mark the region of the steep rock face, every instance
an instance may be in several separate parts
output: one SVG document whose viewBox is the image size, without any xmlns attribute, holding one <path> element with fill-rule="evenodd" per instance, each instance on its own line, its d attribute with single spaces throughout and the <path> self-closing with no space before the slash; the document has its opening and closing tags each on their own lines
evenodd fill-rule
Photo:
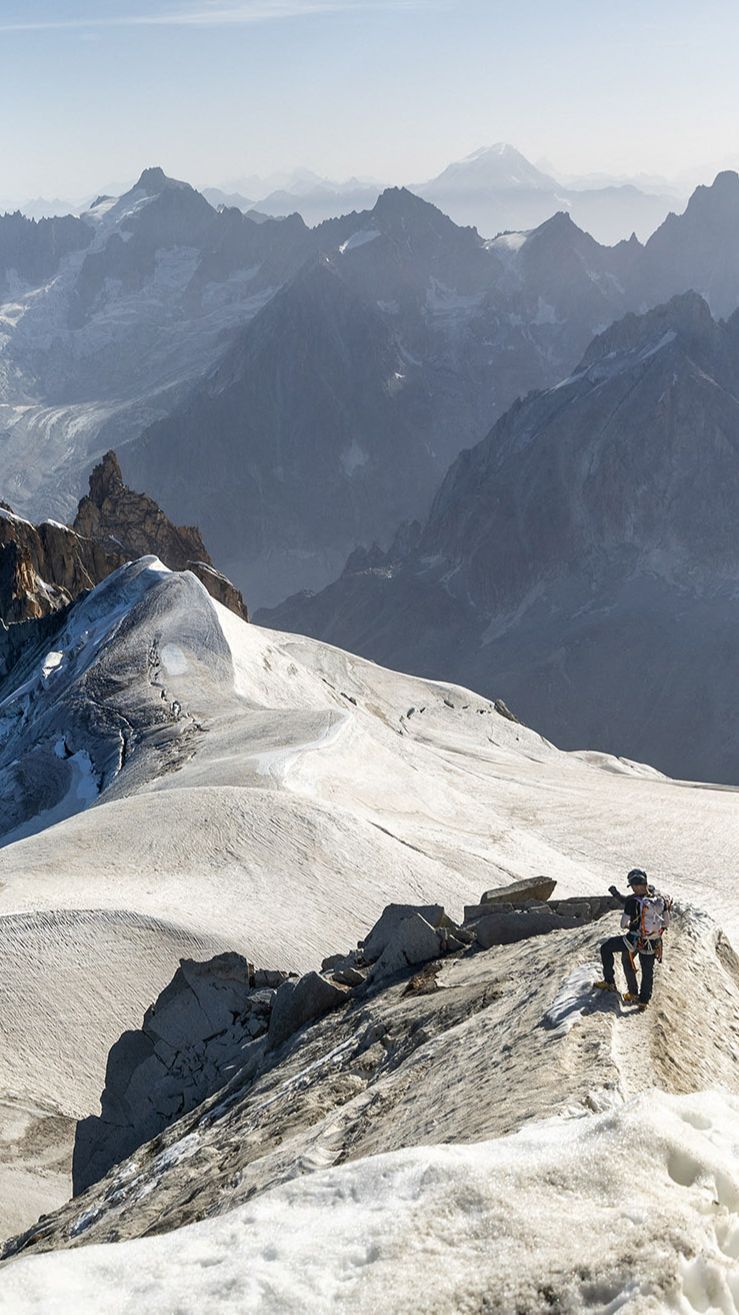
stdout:
<svg viewBox="0 0 739 1315">
<path fill-rule="evenodd" d="M 258 223 L 234 209 L 217 212 L 195 190 L 153 168 L 120 198 L 100 196 L 81 218 L 33 223 L 19 215 L 0 219 L 0 301 L 12 303 L 5 318 L 0 377 L 0 489 L 11 490 L 14 507 L 32 520 L 48 513 L 65 522 L 73 516 L 91 453 L 119 447 L 156 419 L 170 412 L 196 379 L 209 370 L 222 355 L 232 337 L 316 249 L 316 240 L 300 219 Z"/>
<path fill-rule="evenodd" d="M 10 290 L 13 279 L 33 285 L 50 278 L 58 269 L 61 260 L 69 253 L 85 249 L 92 241 L 92 231 L 83 221 L 72 216 L 46 218 L 36 221 L 16 212 L 11 214 L 0 215 L 0 294 Z"/>
<path fill-rule="evenodd" d="M 36 526 L 16 516 L 4 502 L 0 507 L 0 617 L 6 625 L 46 616 L 65 607 L 72 600 L 104 578 L 126 559 L 112 544 L 107 548 L 55 522 L 48 521 Z"/>
<path fill-rule="evenodd" d="M 731 689 L 733 658 L 739 639 L 736 469 L 739 456 L 739 316 L 717 324 L 700 297 L 688 293 L 643 316 L 631 315 L 595 339 L 575 373 L 557 386 L 514 405 L 482 443 L 460 455 L 441 486 L 415 551 L 354 570 L 314 598 L 300 596 L 262 617 L 265 623 L 315 635 L 395 666 L 501 694 L 523 718 L 565 748 L 595 747 L 653 764 L 675 776 L 737 782 L 734 736 L 739 732 Z"/>
<path fill-rule="evenodd" d="M 258 987 L 252 967 L 240 956 L 229 952 L 204 963 L 183 959 L 172 981 L 146 1013 L 141 1030 L 125 1032 L 109 1054 L 100 1115 L 81 1120 L 77 1127 L 73 1163 L 74 1192 L 78 1195 L 143 1142 L 151 1139 L 226 1083 L 239 1065 L 241 1049 L 251 1040 L 266 1032 L 275 985 L 287 977 L 281 973 L 266 974 L 274 984 L 268 988 L 260 975 Z"/>
<path fill-rule="evenodd" d="M 248 619 L 247 609 L 241 594 L 214 566 L 198 529 L 194 526 L 175 526 L 155 501 L 146 494 L 134 492 L 124 484 L 118 459 L 111 450 L 91 473 L 89 493 L 80 501 L 73 529 L 81 536 L 94 541 L 124 561 L 153 553 L 173 571 L 191 570 L 196 574 L 211 595 L 244 619 Z"/>
<path fill-rule="evenodd" d="M 359 525 L 365 534 L 390 536 L 409 504 L 428 506 L 439 468 L 425 438 L 431 422 L 431 401 L 420 366 L 408 360 L 391 322 L 347 286 L 333 262 L 321 257 L 279 294 L 243 333 L 220 366 L 177 416 L 152 428 L 125 452 L 126 476 L 140 482 L 144 476 L 180 517 L 197 507 L 209 541 L 231 574 L 248 572 L 254 589 L 277 598 L 302 567 L 312 583 L 320 583 L 337 570 L 356 540 Z"/>
<path fill-rule="evenodd" d="M 660 301 L 672 295 L 680 286 L 693 289 L 705 297 L 716 316 L 730 316 L 739 306 L 739 246 L 736 239 L 739 226 L 739 175 L 731 170 L 718 174 L 712 185 L 697 187 L 682 215 L 670 214 L 647 242 L 644 253 L 644 261 L 651 301 Z"/>
</svg>

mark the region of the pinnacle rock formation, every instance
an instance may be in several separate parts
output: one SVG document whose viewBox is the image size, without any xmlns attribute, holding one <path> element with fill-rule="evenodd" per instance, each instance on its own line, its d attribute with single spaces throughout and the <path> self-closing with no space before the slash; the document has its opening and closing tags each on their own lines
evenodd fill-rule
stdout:
<svg viewBox="0 0 739 1315">
<path fill-rule="evenodd" d="M 215 567 L 198 529 L 193 526 L 175 526 L 154 500 L 146 494 L 133 491 L 125 485 L 116 453 L 108 451 L 90 475 L 89 492 L 80 502 L 74 524 L 77 534 L 93 540 L 108 552 L 120 554 L 127 560 L 153 553 L 173 571 L 190 570 L 197 575 L 211 595 L 244 619 L 248 619 L 246 605 L 241 594 Z"/>
</svg>

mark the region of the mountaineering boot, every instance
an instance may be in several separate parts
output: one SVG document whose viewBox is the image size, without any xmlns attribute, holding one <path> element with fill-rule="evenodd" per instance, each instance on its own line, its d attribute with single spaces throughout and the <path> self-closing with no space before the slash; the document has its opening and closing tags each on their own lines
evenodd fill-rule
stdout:
<svg viewBox="0 0 739 1315">
<path fill-rule="evenodd" d="M 640 1012 L 644 1012 L 648 1007 L 648 1002 L 638 1001 L 638 1008 Z"/>
<path fill-rule="evenodd" d="M 623 994 L 622 999 L 623 1004 L 639 1004 L 639 998 L 637 994 L 628 991 Z"/>
<path fill-rule="evenodd" d="M 593 984 L 596 989 L 612 992 L 616 992 L 617 989 L 615 983 L 604 980 L 598 980 Z"/>
</svg>

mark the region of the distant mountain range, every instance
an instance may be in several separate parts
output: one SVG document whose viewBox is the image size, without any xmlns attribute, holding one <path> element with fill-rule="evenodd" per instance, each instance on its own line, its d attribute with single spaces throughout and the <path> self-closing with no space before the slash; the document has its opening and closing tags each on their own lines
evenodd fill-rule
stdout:
<svg viewBox="0 0 739 1315">
<path fill-rule="evenodd" d="M 300 588 L 318 589 L 336 575 L 356 542 L 377 540 L 386 549 L 399 520 L 422 517 L 447 466 L 463 448 L 475 443 L 519 396 L 554 385 L 574 368 L 594 335 L 630 309 L 640 310 L 695 286 L 721 315 L 739 305 L 738 178 L 728 174 L 695 195 L 684 216 L 664 226 L 644 248 L 636 241 L 603 248 L 561 213 L 528 234 L 508 234 L 487 243 L 405 189 L 388 189 L 369 212 L 329 222 L 309 232 L 319 254 L 237 335 L 227 356 L 171 413 L 122 451 L 123 468 L 134 484 L 148 487 L 182 520 L 201 523 L 222 567 L 262 606 Z M 707 263 L 701 232 L 712 233 L 710 258 Z M 668 256 L 672 244 L 680 249 L 679 261 Z"/>
<path fill-rule="evenodd" d="M 460 229 L 434 207 L 403 189 L 388 189 L 369 212 L 327 222 L 311 232 L 317 255 L 239 334 L 223 362 L 171 413 L 121 454 L 128 478 L 155 491 L 180 518 L 201 522 L 224 570 L 249 583 L 250 597 L 274 603 L 297 586 L 318 587 L 336 574 L 358 539 L 376 537 L 388 543 L 400 519 L 423 514 L 448 463 L 520 394 L 552 382 L 576 362 L 596 329 L 630 306 L 631 249 L 602 249 L 561 215 L 530 235 L 486 244 L 472 229 Z"/>
<path fill-rule="evenodd" d="M 511 145 L 501 143 L 477 150 L 464 159 L 451 164 L 432 180 L 409 185 L 411 190 L 438 206 L 458 224 L 475 226 L 487 238 L 504 230 L 534 228 L 561 209 L 569 213 L 575 222 L 602 243 L 615 243 L 635 233 L 643 241 L 673 209 L 683 209 L 691 188 L 658 179 L 619 179 L 604 174 L 566 180 L 534 165 Z M 215 208 L 225 205 L 278 218 L 298 213 L 310 227 L 355 211 L 370 210 L 387 185 L 372 178 L 354 177 L 338 182 L 304 169 L 263 177 L 253 174 L 225 185 L 203 187 L 202 193 Z M 84 212 L 90 202 L 37 198 L 20 205 L 21 212 L 33 218 Z"/>
<path fill-rule="evenodd" d="M 409 184 L 411 190 L 438 206 L 458 224 L 475 226 L 483 235 L 491 237 L 505 229 L 533 229 L 559 210 L 566 210 L 576 223 L 603 243 L 614 243 L 635 233 L 644 240 L 673 208 L 683 208 L 690 189 L 630 180 L 609 179 L 607 175 L 567 182 L 535 166 L 511 145 L 500 143 L 479 150 L 462 160 L 452 163 L 432 180 Z M 371 209 L 384 186 L 374 180 L 352 179 L 338 183 L 304 170 L 294 174 L 263 181 L 249 177 L 246 190 L 258 211 L 280 217 L 297 211 L 310 226 L 353 210 Z M 204 194 L 217 203 L 208 189 Z M 250 206 L 234 201 L 244 210 Z"/>
<path fill-rule="evenodd" d="M 518 396 L 553 385 L 574 369 L 593 336 L 631 309 L 642 310 L 692 287 L 721 315 L 739 306 L 739 179 L 728 173 L 694 194 L 683 216 L 669 218 L 643 247 L 637 240 L 602 247 L 561 212 L 535 229 L 484 240 L 405 188 L 388 188 L 369 210 L 310 228 L 297 216 L 276 220 L 211 206 L 197 190 L 150 167 L 123 197 L 99 196 L 83 216 L 33 222 L 17 215 L 0 218 L 0 431 L 0 490 L 23 515 L 70 515 L 94 460 L 114 445 L 129 481 L 154 493 L 180 521 L 199 522 L 219 562 L 257 605 L 273 605 L 299 588 L 319 589 L 335 577 L 357 542 L 377 540 L 387 549 L 400 519 L 424 518 L 448 463 L 482 437 Z"/>
<path fill-rule="evenodd" d="M 534 166 L 511 145 L 501 143 L 475 152 L 465 159 L 449 166 L 436 178 L 414 189 L 438 206 L 459 224 L 472 224 L 487 237 L 508 228 L 533 228 L 558 211 L 566 210 L 576 224 L 604 243 L 615 243 L 635 232 L 643 241 L 679 203 L 673 194 L 645 191 L 631 184 L 602 183 L 594 186 L 567 186 Z"/>
<path fill-rule="evenodd" d="M 602 247 L 561 212 L 535 229 L 484 240 L 406 189 L 387 189 L 369 210 L 308 228 L 299 216 L 258 221 L 232 207 L 215 210 L 198 191 L 152 167 L 121 197 L 99 197 L 82 217 L 33 222 L 16 215 L 0 219 L 1 348 L 0 353 L 0 491 L 23 515 L 70 515 L 93 462 L 114 445 L 127 480 L 155 495 L 179 521 L 200 524 L 217 561 L 258 606 L 273 605 L 301 588 L 320 589 L 334 578 L 357 543 L 377 541 L 385 551 L 400 520 L 424 519 L 444 472 L 461 450 L 479 441 L 519 396 L 551 387 L 572 372 L 594 336 L 630 310 L 642 311 L 692 287 L 706 298 L 714 313 L 727 315 L 739 304 L 739 177 L 729 173 L 696 192 L 683 215 L 669 218 L 643 247 L 637 240 Z"/>
</svg>

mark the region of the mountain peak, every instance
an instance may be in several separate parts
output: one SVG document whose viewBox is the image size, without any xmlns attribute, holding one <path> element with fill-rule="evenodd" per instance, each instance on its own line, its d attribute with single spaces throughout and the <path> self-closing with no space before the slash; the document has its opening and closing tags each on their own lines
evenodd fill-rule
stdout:
<svg viewBox="0 0 739 1315">
<path fill-rule="evenodd" d="M 565 233 L 582 232 L 574 222 L 569 212 L 565 210 L 561 210 L 556 212 L 548 219 L 543 222 L 535 231 L 539 233 Z"/>
<path fill-rule="evenodd" d="M 149 167 L 144 169 L 135 185 L 133 190 L 142 190 L 150 194 L 154 194 L 160 191 L 171 181 L 165 174 L 163 170 L 160 166 Z"/>
<path fill-rule="evenodd" d="M 506 142 L 499 142 L 492 145 L 480 147 L 465 157 L 465 161 L 472 162 L 483 159 L 506 159 L 524 163 L 531 168 L 530 164 L 518 149 Z"/>
<path fill-rule="evenodd" d="M 387 187 L 378 197 L 372 212 L 377 217 L 384 215 L 391 216 L 410 213 L 419 213 L 434 208 L 415 193 L 404 187 Z"/>
<path fill-rule="evenodd" d="M 574 247 L 578 245 L 590 249 L 599 245 L 594 239 L 574 222 L 568 211 L 562 210 L 556 212 L 542 223 L 530 233 L 527 243 L 530 254 L 542 244 L 547 247 L 554 244 L 560 247 Z"/>
<path fill-rule="evenodd" d="M 374 222 L 382 229 L 392 228 L 395 226 L 404 227 L 410 222 L 418 231 L 434 232 L 471 231 L 461 229 L 445 214 L 437 206 L 405 187 L 393 187 L 383 190 L 370 213 Z"/>
<path fill-rule="evenodd" d="M 89 479 L 89 496 L 92 502 L 100 509 L 106 499 L 123 488 L 123 480 L 120 466 L 116 453 L 112 450 L 108 450 L 91 473 Z"/>
<path fill-rule="evenodd" d="M 555 180 L 539 170 L 514 147 L 507 143 L 500 142 L 491 146 L 481 147 L 463 159 L 452 163 L 433 181 L 433 185 L 452 186 L 455 190 L 530 191 L 551 191 L 557 187 Z"/>
<path fill-rule="evenodd" d="M 706 189 L 715 193 L 730 195 L 736 195 L 739 191 L 739 175 L 736 171 L 730 170 L 724 170 L 717 174 L 712 185 Z"/>
<path fill-rule="evenodd" d="M 688 344 L 706 343 L 716 330 L 716 325 L 707 302 L 696 292 L 690 290 L 672 298 L 667 302 L 641 315 L 631 313 L 615 323 L 593 340 L 578 370 L 585 369 L 606 357 L 647 349 L 677 338 Z"/>
</svg>

